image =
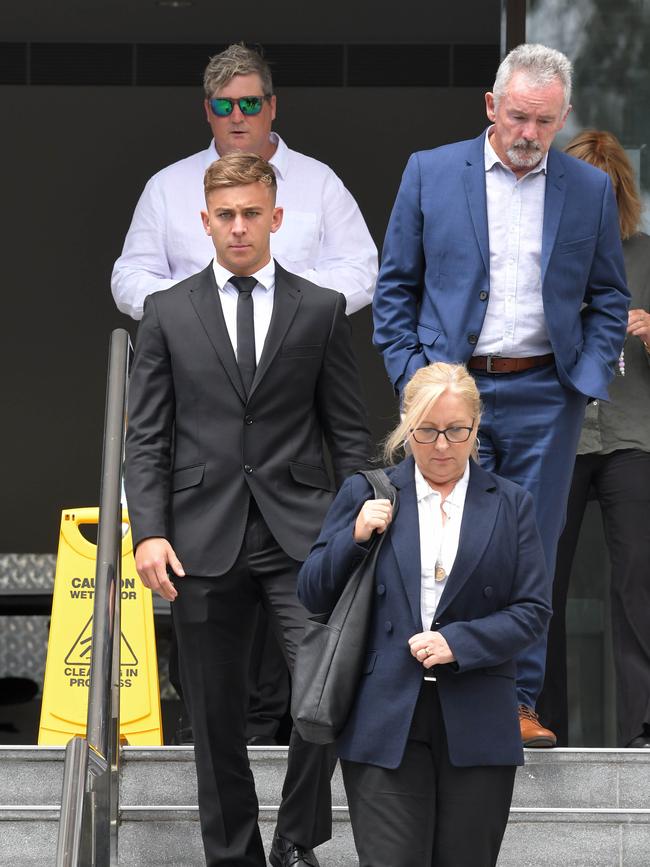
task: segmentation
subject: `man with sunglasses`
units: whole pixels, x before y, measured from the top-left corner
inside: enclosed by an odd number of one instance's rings
[[[327,165],[290,149],[271,128],[277,112],[270,67],[259,53],[241,44],[235,44],[211,58],[204,74],[204,112],[214,137],[207,149],[164,168],[149,180],[138,202],[121,256],[115,264],[112,277],[112,293],[119,309],[139,321],[146,296],[169,287],[204,268],[215,253],[201,223],[200,212],[204,208],[203,179],[206,168],[221,156],[234,151],[252,152],[271,162],[277,179],[277,201],[284,211],[283,225],[272,237],[272,254],[282,266],[316,284],[339,291],[346,296],[346,313],[351,314],[370,303],[377,274],[377,251],[354,198]],[[287,669],[262,614],[251,666],[251,711],[248,730],[249,741],[255,745],[273,744],[289,705]],[[183,714],[176,737],[181,742],[191,742],[191,731]],[[180,693],[174,662],[174,644],[170,656],[170,679]]]
[[[290,149],[271,128],[277,112],[270,68],[260,54],[242,44],[234,44],[211,59],[204,73],[204,112],[214,138],[207,149],[164,168],[149,180],[138,202],[121,256],[115,264],[111,283],[113,295],[119,310],[140,320],[145,298],[155,291],[165,289],[205,267],[212,254],[201,223],[203,173],[219,157],[236,150],[255,153],[272,163],[278,182],[278,204],[284,208],[284,223],[272,241],[273,255],[285,268],[317,284],[334,289],[346,295],[348,315],[371,303],[377,272],[377,251],[354,198],[328,165]]]

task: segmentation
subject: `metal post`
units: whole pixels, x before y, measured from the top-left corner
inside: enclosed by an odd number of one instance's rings
[[[117,329],[111,335],[108,371],[96,570],[87,733],[91,754],[90,773],[94,807],[92,823],[94,832],[93,865],[107,867],[111,864],[111,851],[117,854],[118,798],[116,791],[119,741],[119,685],[121,541],[121,486],[129,356],[129,335],[124,329]]]
[[[71,867],[79,863],[82,843],[82,830],[83,806],[88,759],[88,746],[85,738],[75,737],[68,742],[66,747],[61,804],[61,814],[58,831],[56,861],[57,867]]]
[[[121,630],[120,619],[122,538],[121,489],[128,376],[131,348],[129,335],[124,329],[117,329],[111,334],[106,398],[98,538],[93,615],[90,681],[86,738],[73,738],[66,751],[56,867],[116,867],[118,858],[119,792],[119,706]]]

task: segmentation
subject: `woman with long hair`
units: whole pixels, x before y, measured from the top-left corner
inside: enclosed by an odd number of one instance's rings
[[[619,747],[650,747],[650,311],[650,237],[640,231],[641,205],[631,164],[617,137],[606,131],[585,130],[568,144],[566,152],[609,173],[615,191],[631,304],[628,319],[627,335],[615,378],[610,386],[610,402],[593,402],[587,408],[567,509],[567,522],[559,544],[553,595],[553,616],[549,630],[545,685],[537,707],[541,717],[558,735],[558,745],[568,744],[566,634],[565,613],[570,573],[580,529],[590,490],[594,490],[600,505],[611,563],[611,607],[613,648],[616,676],[617,736]]]

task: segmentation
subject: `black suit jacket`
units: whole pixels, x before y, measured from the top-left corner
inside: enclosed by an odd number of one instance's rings
[[[187,574],[206,576],[223,574],[232,566],[241,547],[251,494],[279,545],[295,560],[304,560],[333,498],[333,487],[324,463],[323,438],[328,444],[337,484],[368,462],[369,437],[343,295],[315,285],[284,270],[277,264],[272,318],[250,394],[247,400],[222,312],[212,265],[173,287],[149,296],[138,333],[129,389],[125,483],[134,544],[153,536],[169,538]]]

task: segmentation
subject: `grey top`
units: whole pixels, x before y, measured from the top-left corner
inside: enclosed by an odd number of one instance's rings
[[[598,401],[587,407],[584,424],[578,448],[578,454],[596,453],[607,454],[620,449],[640,449],[650,453],[650,353],[646,352],[642,341],[638,337],[627,335],[624,346],[624,376],[618,369],[609,389],[610,402]],[[628,284],[631,295],[630,308],[642,308],[650,311],[650,237],[642,232],[623,242],[623,248]]]

